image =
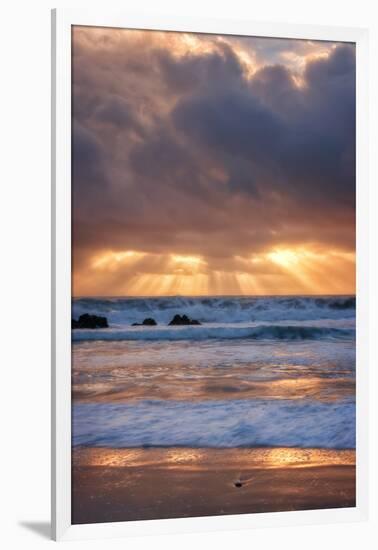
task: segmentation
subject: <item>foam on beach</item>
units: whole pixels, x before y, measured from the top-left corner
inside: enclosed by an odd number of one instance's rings
[[[78,445],[119,448],[126,447],[157,447],[161,446],[210,447],[226,448],[268,446],[287,447],[349,449],[355,448],[355,406],[353,400],[328,403],[294,399],[292,400],[243,400],[182,402],[170,401],[147,401],[128,403],[76,403],[73,408],[73,444]]]

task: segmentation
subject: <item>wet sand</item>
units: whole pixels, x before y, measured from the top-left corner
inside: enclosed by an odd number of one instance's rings
[[[72,472],[73,476],[72,523],[87,523],[218,515],[349,507],[355,507],[355,452],[350,450],[303,449],[289,448],[223,449],[210,449],[168,448],[140,449],[76,448],[73,452]]]

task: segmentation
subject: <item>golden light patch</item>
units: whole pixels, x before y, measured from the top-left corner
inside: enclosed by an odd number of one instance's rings
[[[92,263],[92,267],[95,269],[99,269],[108,268],[112,266],[116,266],[128,260],[136,260],[142,258],[144,255],[144,253],[133,251],[128,251],[116,252],[110,251],[95,257]]]
[[[341,449],[286,448],[282,447],[270,448],[207,449],[187,448],[157,448],[143,449],[139,448],[129,449],[123,449],[87,447],[82,447],[74,449],[73,458],[74,466],[100,466],[110,468],[123,468],[129,466],[141,468],[151,467],[156,468],[175,468],[195,470],[207,470],[216,468],[234,471],[268,468],[272,469],[286,467],[304,468],[318,466],[355,466],[356,454],[355,450]]]
[[[284,267],[288,267],[293,266],[299,263],[301,258],[302,253],[298,252],[288,249],[284,250],[276,250],[267,254],[268,259],[277,264]]]
[[[300,75],[292,75],[292,79],[294,83],[297,88],[302,89],[306,86],[306,82],[304,78]]]
[[[169,49],[171,53],[174,57],[179,58],[189,55],[195,55],[199,56],[208,54],[214,52],[216,48],[215,42],[203,35],[198,35],[190,33],[159,33],[158,38],[160,45]]]
[[[200,257],[196,256],[175,255],[172,255],[171,258],[174,262],[195,267],[205,263]]]
[[[308,45],[305,51],[291,50],[290,49],[280,52],[279,57],[281,63],[292,71],[292,77],[297,86],[301,88],[305,85],[305,81],[303,79],[303,74],[306,68],[308,62],[314,61],[320,59],[324,59],[328,58],[334,48],[334,46],[328,43],[317,43],[316,46],[313,42],[312,46]]]
[[[297,293],[312,293],[321,294],[325,293],[346,294],[355,293],[355,271],[353,267],[355,263],[355,253],[336,250],[322,249],[318,247],[306,246],[301,247],[291,248],[287,247],[277,248],[265,254],[266,259],[281,268],[281,281],[286,280],[297,287]]]

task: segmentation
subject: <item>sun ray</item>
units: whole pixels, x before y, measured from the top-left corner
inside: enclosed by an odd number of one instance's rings
[[[76,295],[81,295],[81,288],[86,288],[86,294],[107,295],[109,286],[114,290],[114,295],[194,295],[219,294],[248,295],[285,294],[320,294],[329,293],[347,294],[355,292],[355,254],[350,251],[331,249],[313,245],[278,246],[259,253],[253,253],[246,256],[236,255],[228,259],[223,269],[204,256],[192,254],[176,253],[155,254],[136,250],[106,250],[93,256],[87,269],[74,274],[73,282]]]

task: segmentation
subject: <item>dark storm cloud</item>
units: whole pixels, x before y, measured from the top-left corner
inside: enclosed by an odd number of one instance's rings
[[[222,157],[228,154],[250,160],[249,172],[258,174],[261,190],[274,188],[281,193],[288,193],[293,199],[306,206],[306,197],[333,208],[335,201],[353,204],[355,171],[354,161],[355,141],[354,83],[355,79],[354,52],[350,46],[338,46],[328,58],[308,63],[305,73],[303,90],[299,90],[284,67],[267,67],[256,74],[248,88],[214,90],[185,100],[177,106],[173,114],[174,122],[179,130],[191,136]],[[256,178],[244,177],[245,185],[237,188],[256,194]]]
[[[281,65],[269,65],[262,68],[256,72],[250,85],[250,90],[254,98],[258,99],[271,111],[277,116],[281,116],[286,120],[295,115],[298,108],[302,108],[305,100],[304,95],[296,86],[292,75],[288,69]]]
[[[94,118],[101,122],[113,125],[122,129],[133,129],[139,132],[142,130],[138,121],[133,113],[133,108],[124,100],[116,96],[110,96],[106,101],[97,106],[94,112]]]
[[[237,56],[229,45],[225,43],[219,43],[216,51],[211,52],[200,55],[185,55],[179,62],[173,57],[171,52],[167,50],[159,50],[156,54],[156,61],[159,65],[159,69],[164,80],[168,88],[182,93],[186,95],[197,87],[203,89],[208,87],[212,88],[215,83],[219,86],[225,86],[230,87],[235,82],[240,83],[243,78],[243,70]]]
[[[81,183],[78,187],[74,186],[74,190],[78,192],[79,196],[84,190],[81,189],[82,185],[86,187],[85,192],[94,191],[102,186],[106,183],[106,167],[104,157],[104,153],[102,145],[90,131],[75,121],[73,125],[72,138],[73,168],[73,180]]]
[[[280,243],[321,242],[352,249],[354,238],[355,130],[355,51],[351,45],[336,45],[327,56],[308,60],[300,77],[287,66],[268,62],[249,77],[235,49],[244,39],[211,40],[211,48],[177,55],[168,43],[158,43],[154,33],[145,34],[143,42],[120,35],[96,42],[89,30],[78,35],[74,59],[74,105],[73,174],[75,205],[76,246],[82,256],[98,249],[135,250],[157,253],[171,252],[206,255],[209,259],[256,252]],[[308,45],[287,41],[272,45],[275,60],[291,46],[296,51]],[[256,56],[262,56],[261,38]],[[248,39],[249,49],[253,49],[254,39]]]
[[[277,147],[277,139],[281,138],[283,128],[280,120],[257,100],[252,99],[246,90],[221,90],[216,92],[213,90],[204,97],[196,97],[184,102],[177,107],[173,114],[174,123],[179,131],[192,136],[206,146],[211,148],[220,155],[229,154],[248,158],[252,160],[261,159],[262,164],[268,162],[271,156],[271,151]]]

